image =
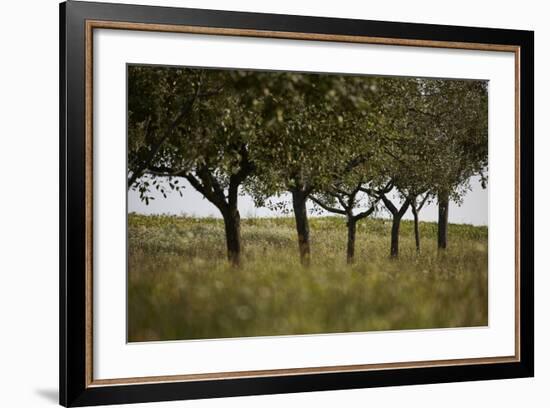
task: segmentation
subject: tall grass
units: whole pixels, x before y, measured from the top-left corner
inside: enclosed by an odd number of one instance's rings
[[[436,248],[437,224],[421,222],[422,250],[418,255],[415,249],[412,222],[402,221],[400,253],[398,260],[389,260],[390,222],[378,219],[370,219],[358,224],[355,265],[347,266],[345,256],[346,236],[345,221],[338,217],[310,218],[312,258],[311,266],[305,269],[300,265],[293,218],[267,218],[242,220],[243,265],[240,269],[231,268],[226,261],[223,221],[216,219],[167,216],[146,216],[130,214],[128,220],[129,249],[128,266],[128,295],[129,341],[216,338],[341,332],[479,326],[487,325],[487,228],[453,224],[449,226],[449,248],[440,254]]]

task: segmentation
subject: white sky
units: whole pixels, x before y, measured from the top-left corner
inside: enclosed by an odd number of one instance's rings
[[[212,217],[221,218],[219,210],[207,200],[184,180],[179,182],[186,187],[181,198],[176,192],[170,193],[166,199],[160,194],[151,194],[156,198],[147,205],[141,201],[137,192],[129,190],[128,197],[128,212],[134,212],[144,214],[168,214],[179,215],[183,214],[200,217]],[[449,223],[461,223],[477,225],[488,225],[488,190],[482,188],[477,178],[472,178],[470,182],[472,189],[465,196],[461,206],[451,202],[449,214]],[[245,195],[239,197],[239,210],[242,218],[255,217],[267,217],[290,216],[276,212],[264,207],[256,208],[250,196]],[[421,221],[437,221],[437,203],[432,203],[424,207],[420,214]],[[404,218],[412,220],[412,214],[409,208]],[[378,217],[389,217],[387,213],[381,212]],[[321,215],[330,214],[324,211]],[[308,208],[313,207],[310,202]]]

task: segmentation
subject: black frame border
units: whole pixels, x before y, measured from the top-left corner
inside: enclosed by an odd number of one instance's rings
[[[66,406],[81,406],[284,393],[482,380],[527,377],[534,377],[534,32],[529,31],[313,17],[146,6],[69,1],[60,4],[59,14],[60,34],[60,124],[60,311],[60,350],[60,404]],[[86,341],[85,228],[86,224],[85,157],[86,108],[85,90],[86,20],[92,20],[291,32],[453,42],[520,46],[520,131],[522,143],[519,150],[520,182],[519,196],[521,201],[520,222],[520,362],[476,364],[345,372],[141,384],[86,387]]]

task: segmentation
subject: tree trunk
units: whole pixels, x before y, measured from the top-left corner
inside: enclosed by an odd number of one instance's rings
[[[399,233],[401,218],[397,216],[394,216],[392,224],[391,235],[391,242],[390,257],[393,258],[397,258],[399,250]]]
[[[347,223],[348,232],[347,251],[347,263],[351,265],[354,261],[355,238],[356,232],[356,222],[357,221],[352,218],[348,218]]]
[[[240,226],[240,215],[237,208],[227,210],[223,215],[225,228],[227,251],[228,260],[232,266],[239,267],[241,260],[241,249]]]
[[[302,265],[307,266],[310,264],[310,255],[309,232],[306,204],[307,199],[306,194],[299,190],[293,190],[292,193],[293,208],[295,217],[296,227],[298,239],[300,258]]]
[[[414,224],[414,230],[416,247],[416,251],[419,252],[420,252],[420,244],[419,225],[419,221],[418,212],[415,210],[413,210]]]
[[[439,209],[438,214],[438,249],[447,249],[448,222],[449,202],[449,197],[448,193],[444,192],[440,192],[438,195],[438,205]]]

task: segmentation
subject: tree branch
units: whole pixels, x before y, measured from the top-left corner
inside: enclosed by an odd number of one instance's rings
[[[202,184],[195,176],[189,173],[189,174],[184,175],[184,178],[199,192],[209,201],[216,206],[219,210],[223,212],[227,209],[227,204],[224,199],[220,199],[220,197],[216,194],[215,194],[213,190],[207,186]]]
[[[333,207],[330,206],[320,200],[313,195],[312,194],[309,198],[316,204],[318,205],[326,211],[342,215],[347,215],[347,214],[344,210]]]
[[[374,212],[376,208],[376,204],[379,202],[377,200],[376,203],[371,205],[371,207],[367,210],[357,214],[353,216],[354,221],[358,221],[369,216]]]
[[[196,172],[202,183],[206,189],[210,191],[213,197],[221,204],[227,205],[225,193],[223,189],[219,183],[206,166],[200,166]]]
[[[349,209],[343,198],[339,195],[335,195],[335,196],[339,203],[345,210],[349,210]]]
[[[423,207],[431,193],[427,192],[422,200],[420,204],[417,208],[416,210],[419,212]]]
[[[407,198],[397,213],[398,218],[402,218],[405,213],[407,210],[410,204],[410,202],[409,198]]]
[[[393,188],[394,187],[393,180],[391,180],[381,189],[377,190],[370,188],[365,188],[361,186],[359,189],[359,191],[372,195],[380,199],[379,195],[389,193]]]
[[[386,197],[385,193],[381,193],[379,196],[380,200],[381,198],[383,202],[386,207],[394,216],[398,215],[398,210],[392,202]]]

